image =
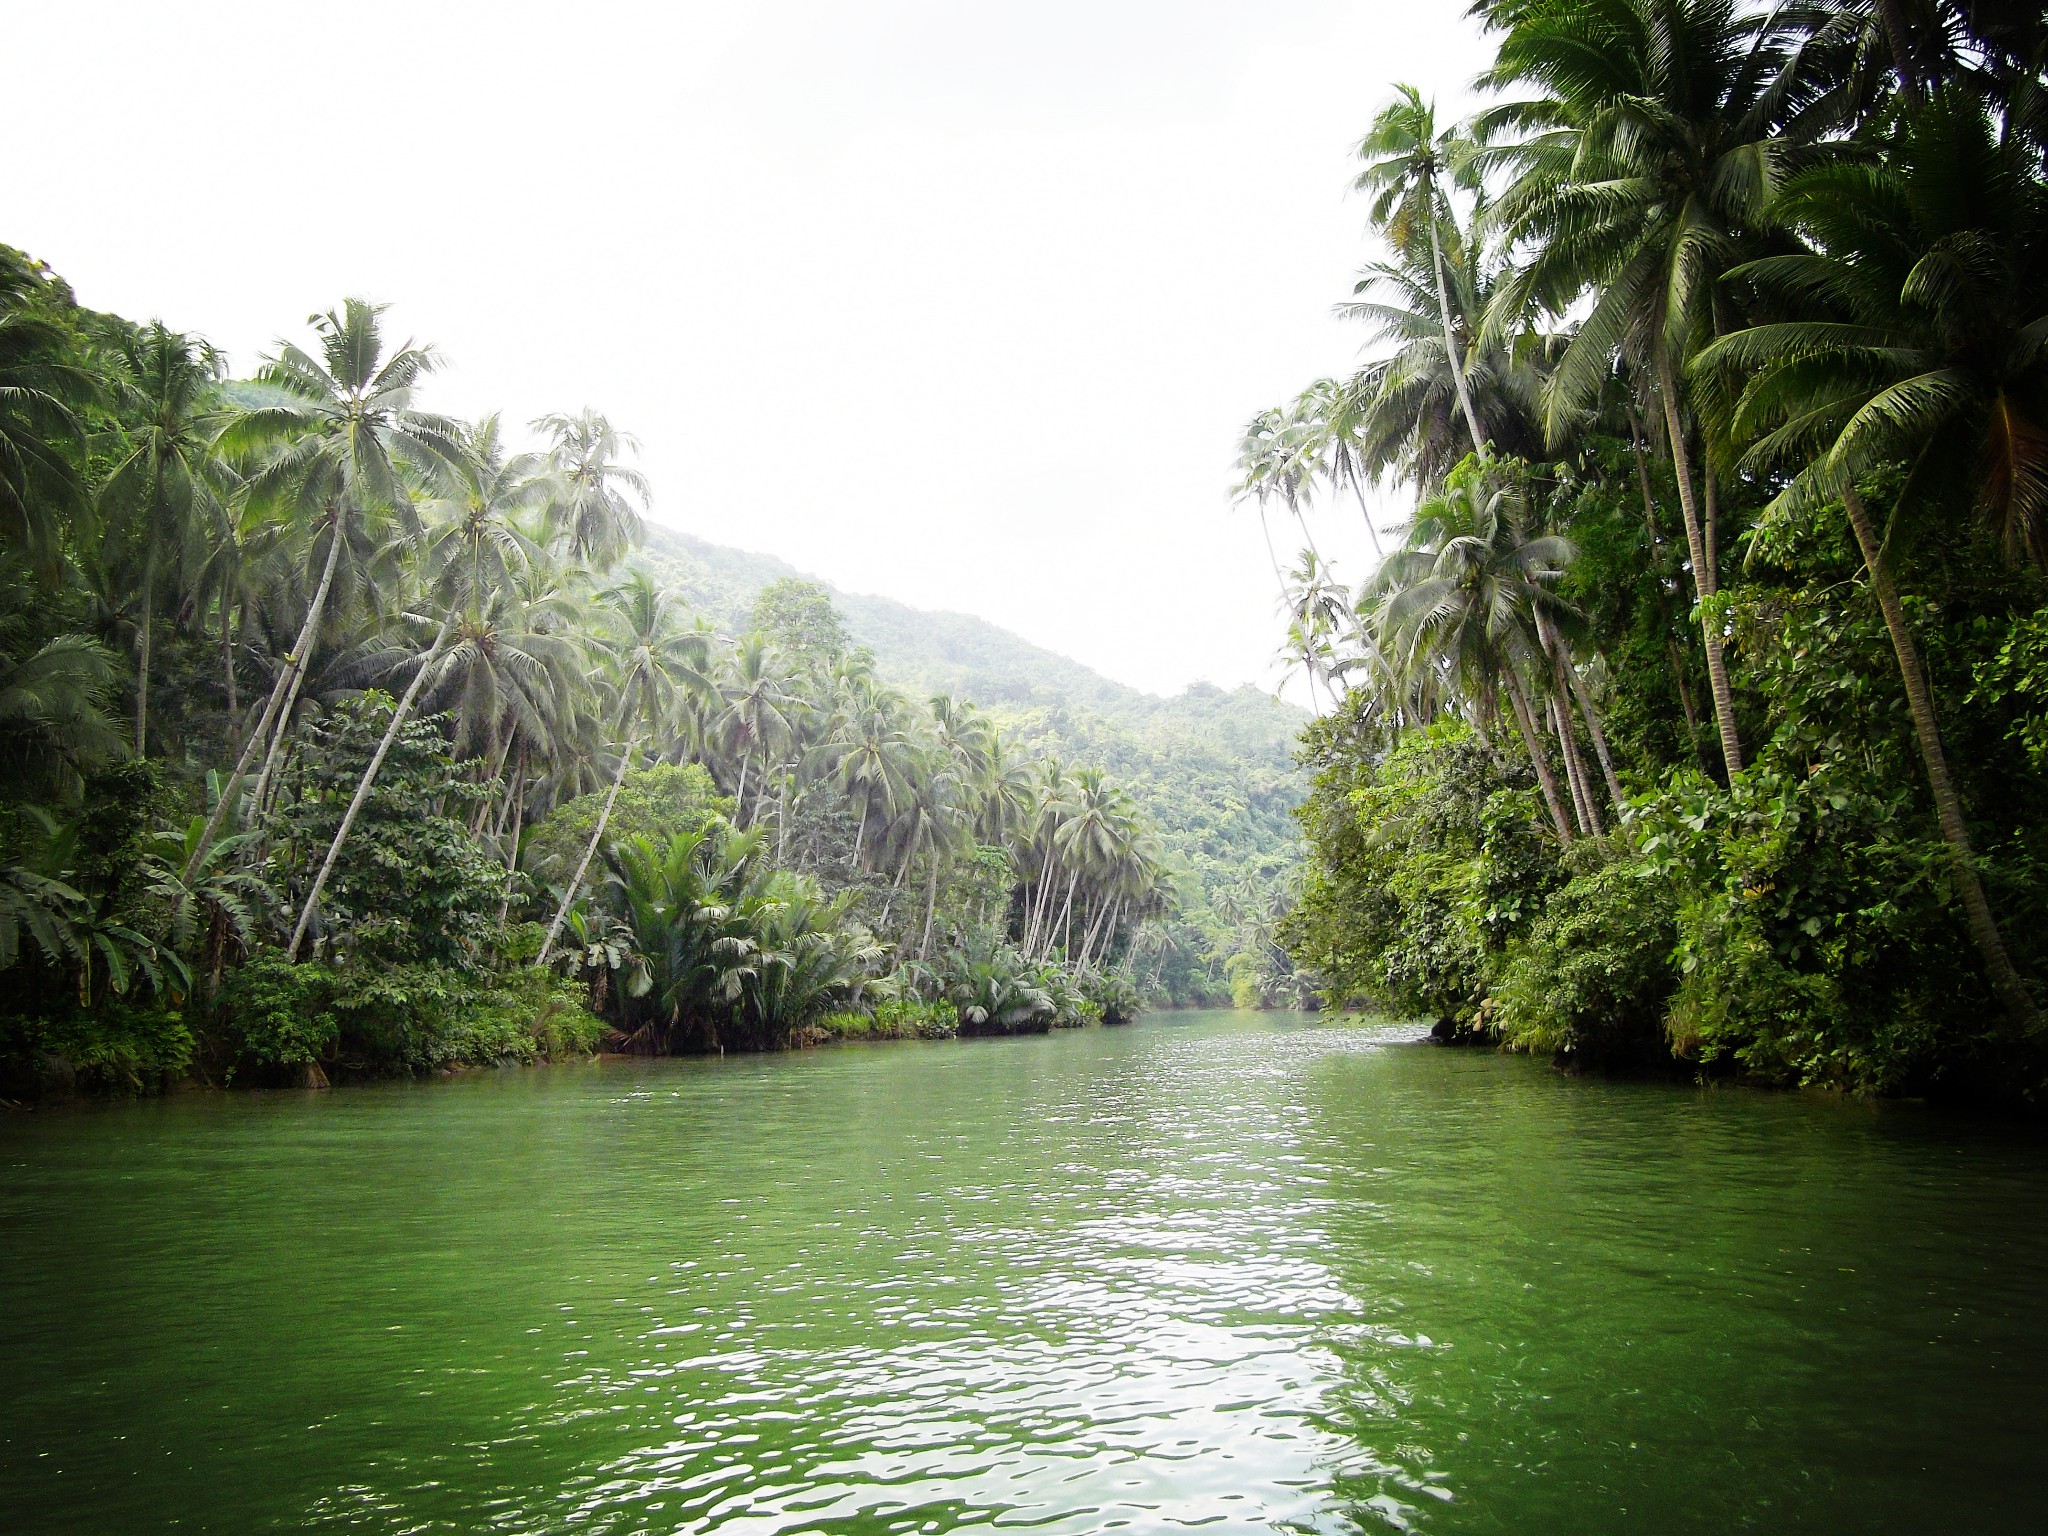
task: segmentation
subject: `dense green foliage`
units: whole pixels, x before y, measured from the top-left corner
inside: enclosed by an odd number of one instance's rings
[[[1311,856],[1282,938],[1334,999],[1365,998],[1437,1019],[1441,1030],[1618,1066],[1660,1063],[1865,1090],[2039,1095],[2048,1054],[2038,989],[2048,957],[2048,804],[2042,709],[2048,669],[2048,117],[2041,18],[1940,4],[1766,10],[1720,0],[1520,0],[1478,8],[1499,47],[1474,121],[1441,130],[1420,95],[1403,87],[1361,144],[1361,177],[1389,257],[1366,270],[1352,309],[1385,345],[1373,363],[1254,419],[1241,449],[1245,496],[1308,520],[1326,493],[1390,479],[1412,492],[1414,511],[1370,581],[1346,590],[1310,549],[1284,581],[1289,653],[1330,702],[1305,742],[1317,784],[1302,814]]]
[[[433,350],[388,344],[379,309],[356,301],[314,319],[312,347],[281,343],[252,379],[229,380],[223,360],[197,338],[80,309],[60,280],[0,247],[0,1049],[7,1094],[67,1083],[141,1090],[187,1073],[216,1082],[303,1082],[621,1048],[658,1051],[771,1048],[838,1035],[1004,1031],[1130,1017],[1143,982],[1162,994],[1160,954],[1180,891],[1150,822],[1102,767],[1068,767],[1086,744],[1018,733],[943,693],[921,698],[885,684],[820,587],[772,583],[723,631],[638,560],[648,487],[629,462],[634,443],[594,413],[533,422],[537,451],[515,452],[494,418],[464,424],[419,408]]]
[[[984,708],[1007,742],[1027,753],[1098,764],[1118,780],[1153,824],[1174,871],[1178,911],[1143,932],[1133,966],[1149,990],[1174,1003],[1297,1003],[1309,1000],[1285,955],[1273,942],[1273,922],[1299,859],[1293,814],[1306,788],[1293,750],[1305,716],[1296,707],[1251,687],[1226,690],[1201,682],[1166,700],[1126,687],[969,615],[917,611],[885,598],[827,590],[849,640],[873,652],[877,674],[916,694],[944,693]],[[645,554],[649,566],[722,627],[745,629],[763,590],[812,590],[782,561],[652,529]]]

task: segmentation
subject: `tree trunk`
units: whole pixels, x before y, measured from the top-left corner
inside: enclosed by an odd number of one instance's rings
[[[501,933],[506,928],[516,872],[520,834],[523,829],[523,817],[526,786],[526,748],[522,744],[512,800],[513,811],[510,841],[506,845],[506,879],[497,925]]]
[[[1364,496],[1362,487],[1355,472],[1347,475],[1352,487],[1373,544],[1376,557],[1383,561],[1384,551],[1370,508]]]
[[[1978,875],[1960,800],[1953,784],[1930,693],[1899,597],[1883,559],[1882,549],[1859,492],[1852,484],[1844,489],[1843,500],[1893,645],[1928,780],[1936,803],[1941,830],[1948,846],[1969,932],[1979,952],[1992,989],[2013,1028],[2026,1035],[2038,1034],[2044,1025],[2041,1014],[2012,961]]]
[[[935,851],[930,861],[931,867],[928,879],[927,906],[919,952],[919,960],[922,964],[927,960],[933,931],[939,871],[938,859]]]
[[[336,526],[324,570],[292,654],[275,681],[261,717],[251,731],[236,764],[206,824],[180,880],[189,884],[200,862],[223,825],[256,750],[270,730],[287,692],[295,694],[294,681],[303,667],[305,657],[316,636],[338,560],[341,539],[340,530]]]
[[[1558,737],[1579,830],[1582,835],[1597,836],[1604,831],[1582,755],[1578,749],[1567,697],[1563,692],[1553,692],[1549,700],[1552,728]]]
[[[1064,902],[1059,926],[1065,926],[1066,936],[1062,942],[1063,951],[1070,949],[1071,917],[1073,898],[1078,885],[1079,869],[1071,873]],[[1046,937],[1047,952],[1050,952],[1052,932],[1049,928]]]
[[[226,738],[231,742],[235,732],[238,709],[234,647],[234,606],[224,586],[222,597],[222,617],[221,648],[224,673],[226,713]]]
[[[1563,660],[1560,667],[1587,726],[1611,801],[1618,819],[1625,803],[1625,796],[1612,762],[1609,746],[1595,708],[1577,671],[1567,660]]]
[[[1727,676],[1718,621],[1707,600],[1718,593],[1718,579],[1695,499],[1678,399],[1678,385],[1669,359],[1660,344],[1657,357],[1659,386],[1693,571],[1695,591],[1702,610],[1701,621],[1710,684],[1726,771],[1731,776],[1743,766],[1742,750],[1733,714],[1732,693]]]
[[[581,857],[547,932],[542,948],[534,963],[538,969],[546,966],[593,857],[602,839],[629,765],[638,745],[637,741],[623,747],[618,766],[592,836]]]
[[[146,758],[146,735],[152,652],[153,603],[158,558],[156,544],[152,536],[147,557],[140,598],[140,614],[137,635],[138,677],[135,711],[135,733],[134,754],[138,761]]]
[[[1574,840],[1559,794],[1554,774],[1535,729],[1528,699],[1518,676],[1510,666],[1504,673],[1515,716],[1555,828],[1563,842],[1569,844]]]
[[[1579,737],[1571,724],[1571,699],[1578,698],[1580,715],[1585,715],[1585,730],[1593,739],[1593,750],[1608,784],[1608,795],[1617,816],[1622,810],[1622,786],[1614,781],[1614,764],[1608,760],[1608,738],[1600,728],[1576,668],[1571,667],[1571,648],[1539,607],[1536,613],[1536,634],[1550,655],[1550,670],[1556,679],[1556,696],[1559,700],[1559,718],[1579,774],[1579,784],[1585,788],[1585,807],[1593,816],[1593,831],[1599,831],[1599,797],[1593,796],[1593,776],[1585,764],[1585,756],[1579,752]]]
[[[1436,210],[1437,198],[1434,177],[1429,179],[1429,225],[1440,320],[1449,368],[1460,408],[1465,418],[1474,453],[1483,451],[1486,441],[1470,398],[1464,376],[1461,356],[1455,340]]]
[[[383,762],[407,720],[432,667],[453,627],[452,618],[443,622],[431,646],[393,712],[385,732],[364,771],[330,845],[300,913],[288,948],[287,959],[295,964],[324,887],[335,866],[354,823],[372,789]]]

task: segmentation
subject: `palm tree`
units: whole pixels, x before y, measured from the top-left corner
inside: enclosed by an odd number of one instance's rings
[[[1886,542],[1863,498],[1873,480],[1899,484],[1894,522],[1975,518],[2013,559],[2048,564],[2048,229],[2037,153],[2011,133],[2000,135],[1982,101],[1949,87],[1908,111],[1881,158],[1835,160],[1789,182],[1779,212],[1811,241],[1811,250],[1752,262],[1732,275],[1783,301],[1796,318],[1750,326],[1705,351],[1698,366],[1749,376],[1734,422],[1755,464],[1805,463],[1767,510],[1766,518],[1839,502],[1848,518],[1888,631],[1970,931],[1996,996],[2017,1029],[2038,1031],[2042,1017],[2012,961],[1983,889],[1924,670],[1886,558]]]
[[[268,457],[252,482],[252,490],[278,495],[296,510],[315,533],[306,550],[310,561],[324,539],[325,555],[302,625],[194,852],[188,880],[231,807],[256,751],[274,733],[259,786],[272,777],[290,715],[321,628],[344,545],[374,516],[410,514],[411,500],[399,466],[405,455],[423,461],[452,458],[459,452],[453,424],[412,408],[416,383],[436,365],[432,350],[408,343],[386,357],[381,322],[383,307],[349,298],[340,309],[312,317],[320,341],[319,359],[287,342],[259,373],[260,389],[246,392],[218,439],[225,450],[267,451]]]
[[[639,452],[638,440],[614,428],[603,415],[587,409],[576,415],[551,414],[534,421],[533,427],[549,436],[558,492],[549,514],[550,531],[572,555],[601,571],[609,568],[645,538],[642,515],[651,495],[645,475],[620,462],[622,454]]]
[[[1443,181],[1468,177],[1469,141],[1457,128],[1437,130],[1433,108],[1412,85],[1396,84],[1397,99],[1379,112],[1357,152],[1364,165],[1355,186],[1372,195],[1371,216],[1398,248],[1419,244],[1418,229],[1427,231],[1444,353],[1457,400],[1475,450],[1487,441],[1465,380],[1464,347],[1455,331],[1440,229],[1451,216]]]
[[[1532,596],[1561,573],[1573,553],[1567,539],[1532,531],[1526,499],[1514,478],[1497,465],[1469,461],[1451,476],[1442,492],[1420,506],[1403,549],[1388,557],[1361,602],[1361,611],[1379,649],[1403,678],[1424,671],[1444,674],[1464,694],[1482,725],[1496,718],[1498,693],[1504,689],[1560,841],[1572,841],[1570,821],[1540,736],[1523,672],[1543,650],[1533,633]]]
[[[218,533],[225,518],[221,495],[228,473],[213,444],[222,371],[221,357],[206,342],[176,333],[157,323],[122,335],[108,367],[116,409],[125,420],[116,457],[99,496],[103,520],[118,540],[142,548],[136,629],[137,678],[133,749],[138,758],[146,753],[154,608],[165,558],[181,559],[188,540],[196,532]]]
[[[474,609],[530,572],[545,557],[528,521],[544,513],[557,486],[545,458],[535,454],[505,455],[498,416],[494,414],[456,433],[454,454],[422,466],[429,490],[418,511],[427,530],[431,579],[443,604]]]
[[[97,394],[93,379],[74,362],[70,338],[53,311],[69,297],[58,292],[43,268],[12,248],[0,244],[0,540],[22,551],[46,583],[54,583],[61,567],[65,531],[87,504],[82,466],[86,457],[84,433],[76,409]]]
[[[1702,497],[1692,462],[1690,408],[1682,383],[1691,356],[1719,329],[1714,283],[1735,261],[1760,252],[1771,190],[1796,157],[1797,110],[1821,85],[1799,75],[1820,63],[1802,60],[1789,19],[1744,9],[1733,0],[1515,0],[1495,11],[1504,29],[1495,65],[1481,80],[1494,89],[1534,86],[1541,95],[1493,109],[1481,118],[1481,137],[1519,128],[1528,136],[1500,153],[1517,174],[1491,213],[1508,240],[1529,247],[1529,261],[1501,284],[1487,322],[1493,331],[1518,330],[1532,307],[1562,315],[1587,294],[1592,302],[1552,372],[1545,400],[1552,438],[1604,391],[1618,355],[1655,382],[1676,477],[1724,762],[1732,775],[1744,762],[1723,650],[1714,483],[1709,467]]]
[[[567,884],[535,964],[544,968],[604,835],[626,773],[646,735],[661,730],[683,698],[708,694],[708,631],[685,623],[681,604],[675,593],[656,587],[644,571],[632,571],[625,580],[599,595],[600,612],[608,619],[613,633],[602,650],[616,701],[611,728],[624,734],[617,765],[590,841]]]
[[[772,753],[790,736],[789,710],[794,702],[774,670],[774,655],[765,636],[757,632],[742,637],[733,650],[722,677],[716,683],[717,695],[724,705],[712,727],[723,740],[727,752],[739,756],[735,809],[741,826],[749,825],[753,818],[747,810],[746,794],[749,764],[757,751]]]
[[[11,799],[76,784],[80,773],[121,756],[124,743],[105,710],[119,673],[113,657],[96,641],[84,635],[60,635],[36,646],[21,612],[0,612],[0,785]]]

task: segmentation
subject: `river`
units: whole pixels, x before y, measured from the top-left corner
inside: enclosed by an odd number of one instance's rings
[[[671,1532],[1232,1531],[2036,1533],[2048,1523],[2048,1151],[2038,1134],[1912,1106],[1564,1078],[1541,1063],[1410,1043],[1404,1030],[1288,1015],[1184,1014],[1049,1038],[844,1047],[769,1058],[574,1065],[306,1094],[215,1094],[0,1118],[0,1527],[12,1532]]]

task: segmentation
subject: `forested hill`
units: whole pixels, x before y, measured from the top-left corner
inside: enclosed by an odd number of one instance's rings
[[[920,694],[946,692],[987,708],[1014,742],[1077,765],[1099,765],[1129,788],[1193,877],[1182,890],[1190,922],[1206,931],[1208,955],[1265,951],[1261,931],[1296,855],[1293,810],[1307,790],[1293,753],[1307,713],[1248,685],[1228,691],[1202,682],[1169,699],[1143,693],[972,615],[921,610],[885,597],[846,593],[824,584],[856,642],[870,649],[885,679]],[[697,611],[728,632],[745,628],[755,596],[775,580],[809,577],[781,559],[712,543],[654,525],[639,557],[664,583],[680,589]]]

